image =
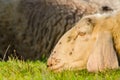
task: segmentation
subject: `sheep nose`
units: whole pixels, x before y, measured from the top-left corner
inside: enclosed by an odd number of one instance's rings
[[[58,59],[54,57],[50,57],[47,62],[47,67],[51,67],[56,65],[56,64],[60,63],[60,59]]]
[[[53,65],[51,64],[47,64],[47,67],[51,67]]]
[[[55,64],[55,60],[53,58],[49,58],[47,62],[47,67],[51,67]]]

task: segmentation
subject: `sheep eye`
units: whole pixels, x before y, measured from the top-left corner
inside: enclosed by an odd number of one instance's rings
[[[102,6],[102,11],[112,11],[113,9],[108,6]]]

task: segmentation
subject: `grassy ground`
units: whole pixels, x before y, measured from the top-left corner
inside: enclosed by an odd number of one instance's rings
[[[8,60],[10,61],[4,62],[5,61],[0,62],[0,80],[120,80],[120,69],[118,70],[110,70],[100,73],[101,72],[95,73],[90,73],[85,70],[79,71],[64,71],[60,73],[54,73],[48,70],[47,71],[46,65],[47,64],[39,61],[26,61],[26,62],[13,59]]]

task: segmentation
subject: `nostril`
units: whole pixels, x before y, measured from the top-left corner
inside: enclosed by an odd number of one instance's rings
[[[53,65],[51,64],[48,66],[51,67]]]
[[[49,65],[46,66],[49,67]]]

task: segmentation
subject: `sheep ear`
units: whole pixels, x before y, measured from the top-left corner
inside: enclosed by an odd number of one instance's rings
[[[111,36],[110,32],[106,31],[99,33],[98,34],[96,37],[96,41],[93,48],[92,52],[91,52],[89,57],[88,60],[87,65],[87,69],[89,72],[93,72],[102,71],[106,69],[113,69],[118,68],[118,62],[116,53],[113,46],[112,35]]]

